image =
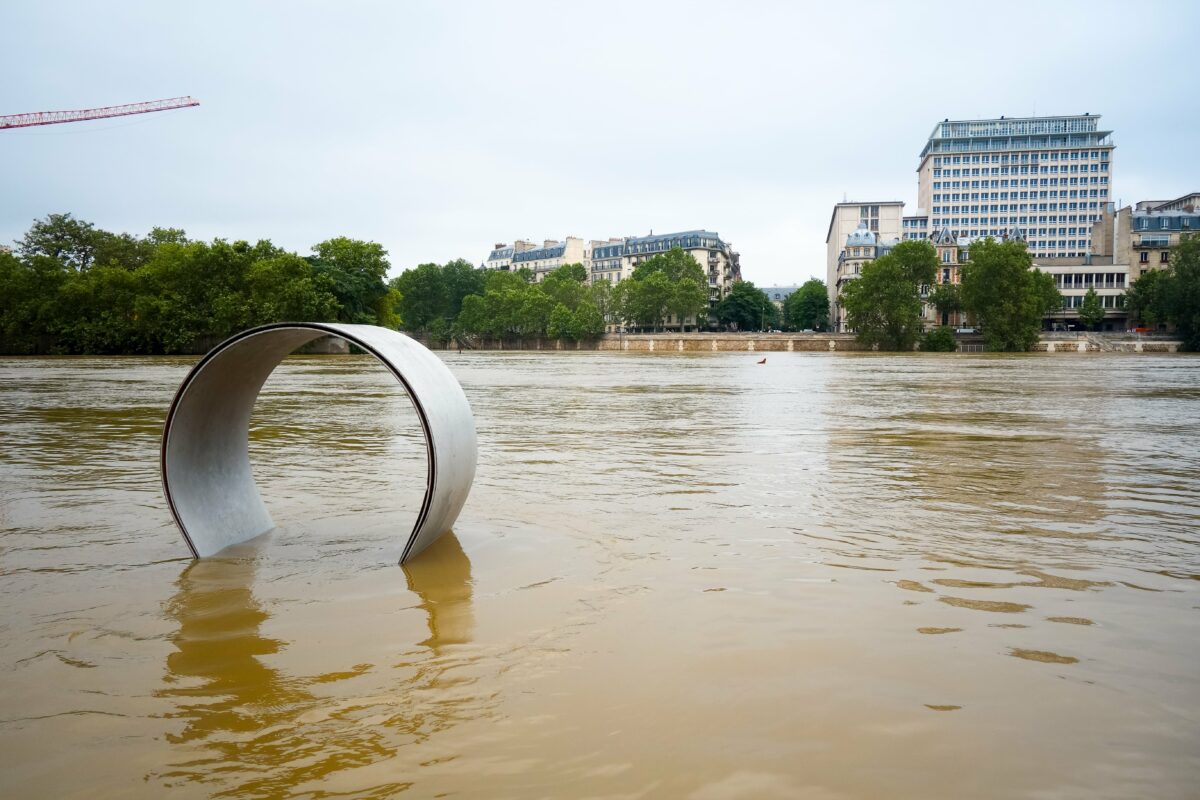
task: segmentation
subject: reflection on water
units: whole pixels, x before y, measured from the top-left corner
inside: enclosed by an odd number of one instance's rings
[[[278,652],[284,643],[261,635],[261,625],[269,616],[251,593],[256,564],[253,557],[237,558],[218,558],[194,562],[184,569],[177,584],[178,590],[167,606],[167,614],[178,623],[178,632],[170,638],[177,650],[167,658],[166,688],[160,690],[161,695],[178,699],[177,710],[168,716],[187,720],[183,732],[168,737],[171,742],[184,743],[224,733],[240,733],[263,729],[282,708],[294,708],[313,699],[300,681],[291,680],[263,664],[262,657]]]
[[[373,667],[362,663],[348,670],[308,677],[292,676],[267,664],[267,657],[279,653],[287,644],[261,632],[270,615],[253,593],[259,557],[250,547],[239,547],[221,557],[190,563],[179,576],[177,592],[167,604],[167,615],[178,623],[162,687],[155,695],[170,701],[175,709],[165,717],[185,721],[182,730],[165,735],[172,745],[198,745],[184,749],[185,756],[154,776],[167,786],[214,782],[220,787],[213,796],[274,797],[288,794],[288,789],[394,757],[398,745],[389,728],[420,737],[445,728],[463,712],[458,708],[433,712],[431,721],[401,710],[363,725],[362,708],[352,705],[331,711],[320,687],[359,676]],[[453,532],[441,537],[414,566],[405,566],[409,589],[420,598],[419,607],[426,613],[430,635],[421,645],[428,650],[405,653],[412,676],[390,688],[399,697],[415,692],[436,692],[448,684],[453,662],[439,661],[449,645],[468,643],[472,626],[470,563]],[[409,787],[410,781],[391,781],[371,788],[381,796]]]
[[[447,645],[468,643],[473,625],[472,604],[472,585],[470,563],[453,531],[440,537],[421,557],[403,566],[408,582],[408,587],[421,598],[420,606],[428,615],[429,638],[420,643],[439,655]]]
[[[1186,797],[1200,779],[1200,361],[1182,357],[958,357],[774,354],[764,367],[751,354],[446,353],[476,412],[481,454],[476,483],[455,531],[402,569],[394,564],[421,502],[425,457],[419,427],[395,381],[370,358],[290,358],[266,386],[251,427],[251,461],[278,530],[218,559],[192,564],[163,504],[156,468],[161,417],[192,359],[0,359],[0,753],[0,796],[365,797],[419,796],[556,797]]]

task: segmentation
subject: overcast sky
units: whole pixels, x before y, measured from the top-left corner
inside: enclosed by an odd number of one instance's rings
[[[304,254],[318,241],[341,235],[382,242],[397,273],[418,263],[463,257],[480,264],[494,242],[579,236],[586,239],[703,228],[717,232],[742,254],[743,276],[761,285],[797,283],[824,274],[824,241],[832,204],[843,199],[900,199],[915,208],[917,155],[937,120],[1094,112],[1115,133],[1114,196],[1125,203],[1200,190],[1200,105],[1194,84],[1200,4],[1192,3],[784,3],[531,3],[35,2],[5,1],[0,9],[0,114],[93,107],[192,94],[199,108],[118,119],[0,132],[0,243],[19,238],[35,218],[67,211],[110,230],[143,234],[153,226],[182,227],[194,238],[266,239]]]

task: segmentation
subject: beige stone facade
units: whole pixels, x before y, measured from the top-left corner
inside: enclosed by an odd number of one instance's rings
[[[961,283],[961,267],[969,252],[969,242],[956,237],[949,229],[944,227],[929,238],[936,251],[938,265],[935,277],[935,284],[950,284],[957,285]],[[941,326],[962,327],[965,323],[961,312],[939,312],[933,304],[925,303],[922,313],[923,327],[927,330]],[[928,298],[931,287],[923,287],[923,297]]]
[[[592,282],[603,280],[614,283],[629,277],[641,262],[677,247],[681,248],[698,262],[708,278],[710,302],[713,306],[726,296],[736,281],[741,280],[740,255],[716,233],[702,229],[683,232],[637,237],[611,238],[605,242],[596,242],[590,252],[590,274]]]
[[[1127,315],[1124,308],[1124,295],[1130,281],[1129,265],[1116,263],[1111,256],[1083,256],[1085,257],[1045,259],[1039,262],[1035,258],[1035,267],[1053,276],[1064,302],[1063,308],[1049,315],[1048,320],[1052,329],[1069,330],[1082,327],[1079,322],[1079,310],[1088,291],[1093,289],[1099,297],[1102,306],[1105,310],[1105,319],[1099,328],[1109,331],[1122,331],[1128,327]]]
[[[1164,269],[1169,265],[1171,253],[1183,236],[1200,233],[1200,193],[1193,193],[1171,201],[1141,201],[1132,209],[1126,207],[1115,214],[1116,241],[1115,256],[1129,264],[1134,279],[1154,269]]]
[[[853,270],[856,265],[860,268],[863,261],[856,252],[849,263],[844,263],[844,253],[849,237],[861,229],[873,235],[874,239],[869,245],[876,246],[881,242],[890,242],[901,239],[904,202],[898,201],[876,201],[856,202],[845,201],[834,205],[826,239],[827,252],[826,285],[828,290],[831,310],[831,323],[835,330],[842,330],[838,323],[842,317],[838,300],[841,283],[858,273]]]
[[[841,294],[847,283],[858,278],[865,264],[889,252],[901,240],[897,237],[887,238],[871,229],[869,220],[863,219],[845,238],[829,282],[831,329],[836,332],[847,332],[846,314],[841,302]]]
[[[539,282],[551,271],[565,264],[581,263],[586,269],[589,265],[588,252],[581,237],[568,236],[563,241],[551,240],[544,240],[541,245],[527,240],[517,240],[512,248],[503,243],[499,243],[493,248],[484,264],[484,268],[516,271],[523,268],[529,269],[534,275],[534,279]]]

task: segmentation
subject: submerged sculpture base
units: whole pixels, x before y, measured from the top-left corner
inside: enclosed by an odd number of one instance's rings
[[[473,414],[459,383],[441,360],[421,344],[396,331],[376,326],[323,323],[283,323],[251,329],[232,337],[210,351],[185,378],[169,410],[162,439],[161,470],[164,490],[171,512],[195,558],[212,555],[230,545],[249,540],[275,527],[252,476],[248,451],[249,424],[253,407],[263,384],[278,364],[298,347],[325,335],[339,336],[374,356],[391,372],[410,397],[423,429],[427,452],[426,490],[420,511],[401,553],[401,564],[419,553],[453,525],[470,491],[478,456]]]

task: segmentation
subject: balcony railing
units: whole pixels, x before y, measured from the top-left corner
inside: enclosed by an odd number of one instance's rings
[[[1140,248],[1165,248],[1170,246],[1170,236],[1142,236],[1139,241],[1134,244],[1135,249]]]

